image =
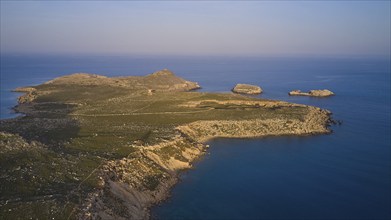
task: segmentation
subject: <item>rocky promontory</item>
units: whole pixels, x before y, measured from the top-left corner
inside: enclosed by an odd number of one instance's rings
[[[232,92],[242,94],[259,94],[263,92],[263,90],[259,86],[247,84],[237,84],[232,90]]]
[[[25,115],[14,119],[0,120],[0,163],[2,168],[0,172],[0,212],[3,219],[21,219],[27,217],[43,219],[149,219],[149,208],[167,197],[171,188],[178,181],[178,173],[182,170],[191,168],[194,161],[204,154],[206,150],[205,141],[218,137],[235,138],[248,138],[287,135],[309,135],[329,133],[330,112],[316,107],[279,101],[262,99],[236,94],[226,94],[193,92],[199,85],[181,78],[165,69],[145,76],[109,77],[85,73],[79,73],[60,77],[40,85],[16,89],[24,94],[15,108]],[[245,87],[245,91],[259,91],[260,88]]]
[[[323,90],[311,90],[308,92],[303,92],[300,90],[294,90],[288,93],[291,96],[304,96],[321,97],[326,97],[335,95],[334,93],[329,90],[325,89]]]

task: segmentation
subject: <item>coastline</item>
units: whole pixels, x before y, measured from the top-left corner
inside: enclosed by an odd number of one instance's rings
[[[207,151],[206,142],[216,138],[260,138],[274,136],[285,136],[289,135],[300,136],[318,135],[332,133],[328,127],[331,123],[330,112],[318,108],[310,107],[321,120],[319,125],[310,121],[316,116],[310,117],[302,125],[307,127],[300,131],[288,132],[291,129],[287,129],[287,132],[264,133],[251,134],[251,130],[247,135],[233,135],[206,137],[197,137],[197,139],[188,135],[188,131],[183,131],[184,126],[188,128],[188,124],[176,129],[182,134],[170,143],[159,144],[152,146],[147,146],[141,149],[141,155],[153,161],[163,169],[167,171],[168,179],[164,179],[164,181],[160,182],[156,189],[152,191],[147,191],[143,190],[139,191],[135,188],[129,189],[128,186],[112,186],[115,182],[109,179],[107,174],[103,174],[105,181],[104,185],[108,185],[108,191],[117,191],[116,188],[120,187],[122,193],[128,194],[127,203],[136,207],[126,214],[129,219],[150,219],[151,215],[150,210],[157,205],[169,198],[171,189],[178,183],[178,176],[183,172],[191,168],[194,162],[201,159]],[[171,144],[174,144],[178,141],[184,141],[189,142],[197,149],[195,154],[191,157],[189,157],[186,163],[180,160],[169,164],[162,162],[160,156],[151,152]],[[102,207],[101,198],[94,197],[87,202],[84,206],[90,209],[82,208],[84,212],[80,217],[82,219],[90,218],[95,219],[94,213],[105,211],[96,207]],[[116,162],[115,167],[119,167],[123,164],[130,163],[125,161]],[[126,180],[119,178],[116,182],[126,182]],[[104,197],[104,191],[99,192],[100,197]],[[122,218],[119,216],[114,216],[114,218]]]
[[[268,136],[326,134],[331,132],[328,127],[331,122],[331,112],[316,107],[279,101],[261,99],[233,94],[187,92],[200,86],[196,83],[187,81],[177,77],[166,69],[143,77],[111,78],[90,74],[75,74],[58,78],[37,86],[17,89],[26,93],[18,99],[19,104],[15,109],[27,116],[0,121],[0,131],[10,133],[4,141],[6,145],[13,138],[21,138],[27,145],[36,141],[42,144],[45,149],[40,157],[50,154],[54,156],[40,165],[47,168],[57,160],[58,153],[73,152],[64,162],[63,166],[68,168],[65,174],[56,171],[54,176],[46,177],[49,185],[53,179],[70,187],[69,192],[65,190],[66,204],[55,200],[55,206],[64,207],[57,215],[83,219],[113,218],[118,219],[150,219],[150,208],[168,197],[171,189],[178,181],[179,172],[191,168],[193,163],[204,155],[207,149],[205,142],[214,138],[258,138]],[[78,197],[79,202],[69,201],[69,197]],[[17,151],[15,155],[23,155],[23,151]],[[42,175],[38,168],[35,175]],[[76,188],[71,186],[76,183]],[[136,89],[131,85],[137,85]]]

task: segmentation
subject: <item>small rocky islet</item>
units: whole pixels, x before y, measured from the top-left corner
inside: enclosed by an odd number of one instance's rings
[[[148,219],[150,207],[166,198],[171,188],[177,181],[179,171],[192,167],[192,162],[204,154],[206,150],[205,141],[218,137],[237,138],[288,135],[310,135],[330,133],[329,125],[332,121],[329,111],[311,106],[257,98],[235,94],[225,94],[198,92],[192,91],[201,87],[197,83],[188,81],[177,76],[169,70],[165,69],[145,76],[117,77],[108,77],[91,74],[81,73],[60,77],[40,85],[15,89],[15,91],[26,93],[18,99],[19,103],[14,109],[25,115],[16,118],[0,120],[0,162],[2,169],[0,179],[0,218],[7,219],[37,218],[42,219]],[[248,91],[259,91],[259,89],[246,86],[238,86]]]
[[[335,95],[332,91],[325,89],[321,90],[311,90],[308,92],[303,92],[300,90],[294,90],[288,93],[291,96],[304,96],[321,97],[326,97]]]
[[[255,85],[245,84],[237,84],[232,90],[232,92],[240,94],[248,94],[252,95],[257,94],[261,94],[263,91],[261,87]]]

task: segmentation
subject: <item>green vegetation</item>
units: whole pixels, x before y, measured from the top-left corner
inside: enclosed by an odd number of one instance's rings
[[[194,83],[187,89],[185,81],[170,74],[158,74],[145,77],[123,78],[98,78],[86,75],[58,79],[52,82],[34,87],[32,98],[28,103],[21,104],[15,109],[27,115],[21,118],[0,121],[0,166],[2,170],[0,177],[0,219],[29,218],[48,219],[53,217],[76,216],[89,194],[99,188],[102,175],[102,167],[110,161],[119,161],[124,158],[130,160],[122,167],[115,170],[116,177],[110,176],[112,180],[120,181],[135,185],[140,180],[142,186],[151,191],[155,190],[168,174],[156,163],[139,155],[140,148],[174,140],[180,134],[175,127],[198,121],[223,120],[287,119],[290,124],[292,119],[303,121],[309,110],[307,106],[293,105],[276,101],[256,99],[235,94],[222,94],[191,92],[182,92],[194,88]],[[195,144],[190,140],[186,142],[176,143],[174,147],[169,145],[152,151],[164,160],[174,159],[185,162],[192,162],[189,158],[184,156],[183,151]],[[114,195],[103,197],[107,201],[117,205],[117,214],[124,217],[127,209]],[[148,94],[148,89],[154,89],[152,94]]]

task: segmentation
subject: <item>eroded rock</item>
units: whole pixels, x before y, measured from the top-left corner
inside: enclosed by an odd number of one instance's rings
[[[323,90],[311,90],[308,92],[303,92],[300,90],[294,90],[288,93],[291,96],[305,96],[322,97],[326,97],[335,95],[334,93],[329,90],[325,89]]]
[[[232,90],[232,92],[236,93],[245,94],[259,94],[263,92],[263,90],[258,86],[247,84],[237,84]]]

